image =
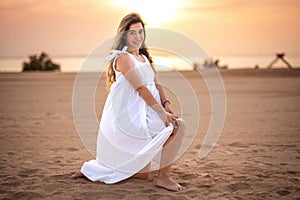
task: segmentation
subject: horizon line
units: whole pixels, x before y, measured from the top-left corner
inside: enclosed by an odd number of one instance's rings
[[[280,53],[283,51],[276,51],[278,52],[268,53],[228,53],[219,53],[214,55],[212,54],[208,54],[212,57],[221,56],[235,56],[239,57],[248,56],[270,56],[278,54],[276,53]],[[80,58],[87,57],[90,55],[88,54],[66,54],[50,55],[48,54],[50,58],[54,59],[57,58]],[[38,53],[36,54],[30,54],[26,56],[24,55],[0,55],[0,59],[14,59],[29,58],[29,56],[36,55],[40,54]],[[287,57],[292,56],[299,56],[300,58],[300,53],[287,53],[283,52]],[[99,57],[97,56],[91,56],[94,57]],[[98,56],[101,57],[101,55]],[[103,56],[104,57],[108,55]],[[42,50],[41,52],[43,52]],[[45,53],[47,53],[46,51]]]

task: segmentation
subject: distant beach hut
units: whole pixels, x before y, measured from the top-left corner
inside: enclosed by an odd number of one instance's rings
[[[276,58],[269,64],[268,69],[272,68],[272,67],[278,60],[282,60],[288,67],[288,68],[293,69],[293,68],[289,62],[284,59],[285,53],[277,53],[276,56]]]

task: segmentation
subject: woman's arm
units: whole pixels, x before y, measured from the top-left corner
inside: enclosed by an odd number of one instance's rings
[[[159,93],[161,100],[161,104],[164,106],[170,104],[170,103],[167,99],[164,92],[162,87],[161,84],[158,83],[157,78],[155,78],[155,83],[156,87],[159,92]]]
[[[174,117],[173,114],[168,113],[163,109],[149,90],[141,81],[139,76],[133,67],[129,55],[125,54],[119,56],[116,62],[116,69],[122,73],[125,77],[138,93],[139,93],[146,103],[149,106],[154,110],[155,110],[165,123],[167,126],[169,123],[173,123],[175,127],[178,123],[175,115]]]
[[[167,99],[162,86],[163,85],[159,84],[157,77],[155,77],[155,83],[156,87],[159,92],[159,94],[161,99],[161,103],[167,112],[168,112],[176,116],[177,117],[173,111],[171,110],[170,105],[170,101]]]
[[[142,83],[136,72],[134,69],[129,56],[128,54],[122,54],[117,58],[116,65],[116,69],[121,72],[134,88],[140,94],[147,104],[147,105],[151,107],[156,104],[158,104],[157,100],[154,97],[147,87]]]

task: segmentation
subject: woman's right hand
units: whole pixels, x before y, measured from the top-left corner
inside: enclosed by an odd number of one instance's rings
[[[179,125],[178,115],[177,117],[175,114],[168,112],[165,111],[166,116],[166,120],[164,121],[166,126],[169,126],[170,123],[173,124],[174,127],[180,126]]]
[[[170,123],[173,124],[174,127],[177,127],[179,124],[178,117],[175,115],[171,113],[165,111],[161,105],[157,104],[154,105],[150,107],[158,114],[161,119],[165,124],[167,126],[171,125],[170,124]]]

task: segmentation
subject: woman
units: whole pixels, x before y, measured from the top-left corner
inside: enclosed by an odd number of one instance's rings
[[[107,80],[109,92],[103,111],[100,123],[97,142],[97,153],[96,160],[92,160],[84,163],[80,171],[74,173],[71,178],[76,178],[84,176],[93,181],[100,181],[109,184],[115,183],[131,177],[142,179],[149,179],[149,172],[155,168],[155,160],[159,165],[158,176],[154,185],[173,191],[180,191],[184,188],[170,177],[171,164],[174,160],[180,146],[185,130],[185,123],[175,115],[170,108],[170,101],[166,99],[165,95],[161,86],[156,81],[152,60],[145,45],[145,36],[144,23],[138,14],[133,13],[124,17],[119,25],[117,38],[113,47],[113,54],[108,58],[112,60],[107,71]]]

